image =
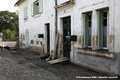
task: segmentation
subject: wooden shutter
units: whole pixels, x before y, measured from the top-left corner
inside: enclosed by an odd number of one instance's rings
[[[103,45],[103,41],[102,38],[103,40],[102,33],[103,35],[102,26],[102,21],[103,23],[102,19],[103,21],[102,15],[102,11],[100,9],[98,12],[98,16],[97,14],[98,18],[98,49],[102,49]]]
[[[32,3],[31,6],[31,16],[34,16],[34,9],[33,4],[35,3]]]
[[[43,0],[39,0],[39,13],[42,13],[43,11]]]
[[[24,6],[24,19],[27,19],[28,18],[27,11],[28,11],[26,6],[25,8]]]
[[[83,14],[83,30],[84,42],[84,48],[88,47],[88,15],[87,14]]]
[[[27,29],[25,32],[25,41],[26,45],[29,45],[29,31]]]

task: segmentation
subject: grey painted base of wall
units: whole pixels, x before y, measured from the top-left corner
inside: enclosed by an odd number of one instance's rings
[[[111,74],[115,74],[120,75],[120,53],[115,53],[115,58],[116,56],[115,60],[103,58],[90,55],[82,54],[78,52],[77,53],[77,48],[74,48],[74,63],[79,65],[93,69],[97,71],[98,71]]]
[[[41,52],[41,47],[28,45],[22,44],[20,44],[20,49],[30,49],[37,52]]]

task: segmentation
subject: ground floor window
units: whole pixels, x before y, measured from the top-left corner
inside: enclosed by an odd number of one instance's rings
[[[84,48],[91,48],[91,44],[92,30],[92,12],[88,12],[90,13],[84,13],[83,16],[83,28],[84,34],[83,32],[84,36]]]
[[[104,9],[103,10],[99,10],[97,11],[98,15],[97,14],[98,18],[97,16],[98,20],[98,49],[107,49],[108,47],[108,10]]]

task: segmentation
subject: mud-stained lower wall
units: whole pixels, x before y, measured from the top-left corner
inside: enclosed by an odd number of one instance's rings
[[[110,59],[102,57],[91,55],[85,54],[78,51],[77,50],[79,49],[75,48],[74,49],[74,63],[79,65],[87,67],[93,69],[97,71],[101,71],[106,73],[115,74],[119,74],[120,76],[120,70],[119,72],[120,68],[120,54],[118,53],[114,53],[115,57],[114,55],[115,59]]]
[[[109,38],[109,50],[110,52],[114,52],[114,35],[110,35]]]
[[[79,35],[81,36],[78,36],[78,46],[79,48],[83,48],[83,35]]]
[[[29,46],[31,45],[27,46],[24,44],[19,44],[21,50],[22,49],[30,49],[37,52],[41,52],[41,47],[35,46]]]
[[[24,43],[23,42],[25,39],[25,35],[21,33],[19,39],[20,43]]]
[[[98,42],[98,36],[92,36],[92,48],[93,50],[97,50]]]

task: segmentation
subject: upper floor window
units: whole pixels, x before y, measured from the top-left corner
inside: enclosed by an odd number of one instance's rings
[[[83,32],[84,38],[84,48],[91,48],[91,41],[92,37],[91,39],[92,35],[92,12],[88,12],[90,13],[84,13],[83,16],[83,30],[84,34]]]
[[[39,2],[37,1],[33,3],[34,13],[34,15],[39,14]]]
[[[98,49],[108,49],[108,10],[106,10],[102,9],[104,10],[99,10],[97,11],[98,15],[97,14],[98,18]]]
[[[32,16],[39,14],[43,12],[43,0],[37,0],[32,4],[32,8],[31,11],[32,9],[31,13],[32,11]]]

